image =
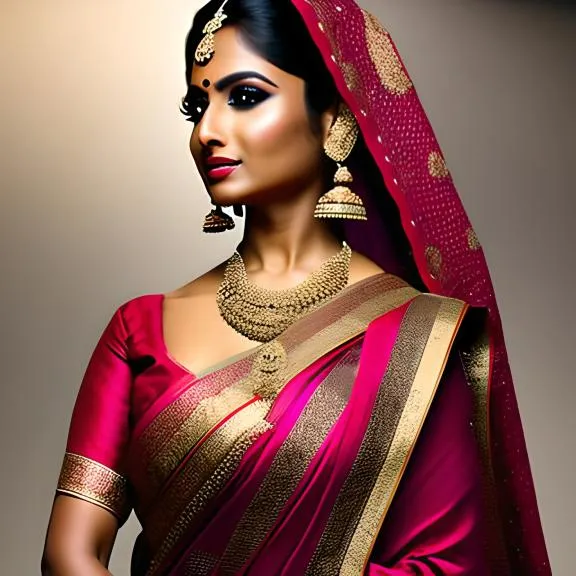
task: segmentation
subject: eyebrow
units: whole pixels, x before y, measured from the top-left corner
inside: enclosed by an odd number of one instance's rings
[[[214,86],[217,91],[221,92],[225,90],[230,86],[237,82],[244,80],[253,78],[258,79],[278,89],[278,85],[265,76],[255,71],[240,71],[228,75],[215,82]]]

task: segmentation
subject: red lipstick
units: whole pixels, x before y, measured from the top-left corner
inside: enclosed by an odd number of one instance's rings
[[[223,180],[231,174],[239,166],[241,161],[225,157],[217,156],[209,156],[204,162],[206,174],[209,179],[214,182]]]

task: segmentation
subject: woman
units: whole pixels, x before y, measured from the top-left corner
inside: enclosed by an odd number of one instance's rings
[[[234,226],[220,206],[232,206],[238,216],[246,205],[246,233],[237,253],[222,265],[168,295],[146,295],[127,302],[116,311],[95,350],[79,392],[46,543],[45,574],[104,574],[117,530],[133,508],[144,527],[133,554],[133,574],[211,575],[454,574],[550,574],[498,313],[482,251],[460,203],[436,141],[390,37],[373,17],[348,0],[228,0],[208,3],[196,16],[186,47],[188,92],[182,108],[192,122],[191,151],[215,207],[204,221],[205,232],[219,232]]]

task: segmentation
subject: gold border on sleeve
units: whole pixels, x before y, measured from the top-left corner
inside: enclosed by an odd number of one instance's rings
[[[66,452],[57,487],[57,493],[74,496],[97,505],[116,515],[122,522],[128,515],[127,480],[111,469],[95,461],[77,454]]]

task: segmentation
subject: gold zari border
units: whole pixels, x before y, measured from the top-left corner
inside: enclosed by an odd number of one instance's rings
[[[174,479],[169,478],[179,457],[184,458],[193,447],[189,442],[171,448],[168,468],[157,467],[168,483],[143,520],[150,538],[154,557],[149,574],[155,573],[186,531],[190,529],[197,515],[233,473],[243,454],[257,437],[272,426],[266,419],[275,398],[285,385],[303,370],[326,354],[364,332],[370,322],[381,315],[402,305],[417,296],[419,292],[397,277],[381,274],[349,288],[341,296],[306,316],[277,338],[286,351],[287,361],[283,369],[274,375],[274,394],[243,407],[248,399],[254,398],[254,382],[251,377],[232,382],[222,391],[206,398],[202,403],[202,420],[194,424],[190,422],[190,411],[185,415],[180,426],[195,426],[193,442],[198,446]],[[222,424],[226,415],[239,410],[231,419]],[[253,440],[244,445],[242,433]],[[224,471],[216,473],[215,468],[220,464],[225,467]],[[249,360],[252,364],[258,356],[258,349]],[[156,424],[162,420],[162,413],[156,420]],[[238,421],[245,424],[239,428]],[[213,445],[218,442],[217,450]]]
[[[283,508],[302,479],[314,457],[347,405],[354,381],[363,343],[359,342],[352,349],[334,368],[318,386],[302,412],[294,427],[278,451],[257,493],[250,503],[233,534],[218,566],[219,572],[222,576],[232,576],[238,573],[253,552],[259,546],[273,526]]]
[[[440,381],[444,369],[457,331],[462,321],[467,306],[464,302],[443,297],[434,324],[392,441],[387,458],[379,474],[352,539],[340,571],[340,575],[362,574],[367,564],[376,539],[422,427]],[[423,295],[418,298],[439,298],[431,295]]]
[[[362,288],[363,301],[359,301],[352,286],[348,293],[318,309],[302,319],[275,340],[286,350],[287,357],[283,369],[278,371],[266,385],[273,389],[272,399],[281,391],[285,384],[327,353],[362,333],[373,319],[405,303],[420,293],[396,277],[384,274],[367,280]],[[170,406],[165,414],[160,414],[153,423],[155,429],[166,419],[167,428],[174,428],[174,421],[179,419],[179,425],[170,439],[146,433],[138,443],[140,452],[145,458],[151,496],[160,489],[162,485],[194,446],[229,414],[239,409],[255,395],[254,389],[259,385],[257,371],[253,370],[247,377],[243,377],[217,392],[211,391],[211,386],[202,386],[202,382],[196,382],[191,392],[197,402],[193,407],[187,402],[176,401],[177,410]],[[270,343],[257,349],[250,357],[241,359],[242,366],[247,362],[253,365],[257,363],[259,352]],[[214,375],[210,374],[205,377],[210,381]],[[199,398],[201,391],[206,397]]]
[[[77,454],[66,453],[64,459],[57,487],[57,493],[74,496],[97,505],[109,511],[123,521],[128,516],[127,480],[109,468],[92,460]]]

